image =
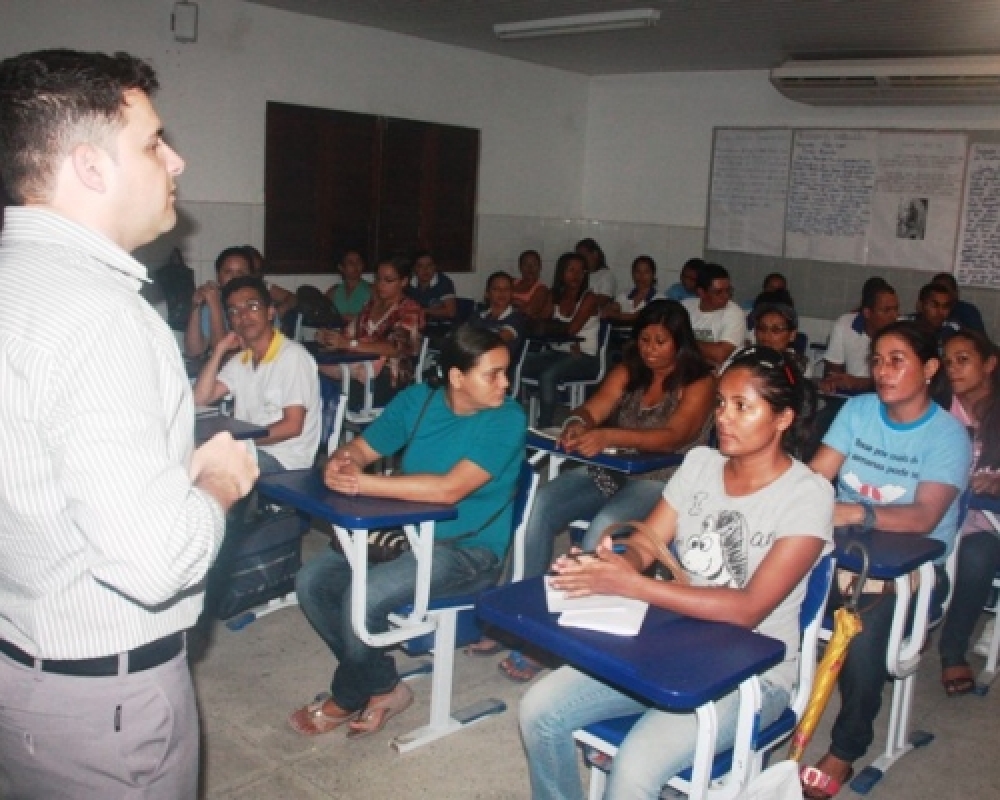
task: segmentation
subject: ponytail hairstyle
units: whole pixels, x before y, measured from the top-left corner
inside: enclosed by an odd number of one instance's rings
[[[482,328],[476,328],[464,323],[454,331],[443,343],[436,368],[426,381],[433,388],[446,388],[450,387],[449,374],[453,368],[464,374],[476,367],[484,354],[498,348],[507,348],[507,344],[498,333]]]
[[[812,442],[817,395],[813,384],[805,378],[793,358],[771,348],[760,346],[750,346],[736,352],[722,374],[738,368],[749,370],[756,380],[757,390],[776,414],[791,408],[795,416],[794,423],[783,433],[782,448],[795,458],[801,459]]]
[[[997,358],[998,362],[990,377],[990,392],[981,407],[974,410],[978,418],[978,428],[977,437],[982,445],[975,469],[1000,469],[1000,353],[998,349],[986,335],[978,331],[967,328],[963,328],[951,335],[951,339],[964,339],[972,345],[984,362],[992,356]]]

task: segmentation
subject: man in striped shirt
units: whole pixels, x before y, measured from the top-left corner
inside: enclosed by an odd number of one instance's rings
[[[196,797],[199,726],[182,633],[194,624],[202,607],[203,579],[221,543],[225,512],[252,487],[258,470],[246,450],[225,434],[193,450],[193,400],[173,334],[137,292],[148,274],[128,253],[174,226],[174,182],[185,163],[163,140],[161,123],[148,98],[158,84],[150,66],[123,53],[110,56],[61,50],[30,53],[0,62],[0,178],[14,205],[7,208],[0,243],[0,698],[0,796],[26,798]]]

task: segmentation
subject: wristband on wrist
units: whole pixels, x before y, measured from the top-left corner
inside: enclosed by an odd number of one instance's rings
[[[875,529],[876,525],[876,514],[874,505],[868,499],[861,499],[860,504],[863,510],[863,519],[860,527],[865,531],[870,531]]]

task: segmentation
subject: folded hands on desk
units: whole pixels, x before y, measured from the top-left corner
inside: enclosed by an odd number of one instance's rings
[[[584,553],[574,546],[568,554],[561,556],[553,563],[551,584],[554,588],[566,592],[567,597],[581,597],[594,594],[633,596],[636,579],[641,577],[634,566],[621,555],[615,552],[611,536],[605,536],[593,552]]]

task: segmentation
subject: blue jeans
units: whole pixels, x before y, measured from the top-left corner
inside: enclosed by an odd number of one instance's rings
[[[618,800],[655,800],[668,780],[693,763],[697,724],[695,713],[672,713],[655,710],[603,683],[570,667],[562,667],[532,686],[520,704],[520,728],[528,759],[533,800],[582,800],[584,795],[580,780],[572,732],[598,720],[639,713],[644,714],[624,740],[613,762],[606,796]],[[739,692],[734,691],[716,702],[718,725],[717,752],[730,748],[734,743],[739,706]],[[789,704],[789,692],[762,679],[762,706],[760,723],[763,728],[776,720]]]
[[[895,601],[895,595],[874,595],[862,594],[859,604],[863,629],[850,643],[838,680],[842,704],[831,733],[830,753],[837,758],[852,763],[865,755],[874,738],[874,723],[880,711],[883,688],[890,677],[886,665],[888,647]],[[942,567],[935,569],[937,579],[932,600],[932,607],[948,594],[948,578]],[[844,603],[835,585],[830,596],[829,609],[831,613]],[[912,618],[915,598],[911,601],[910,614]]]
[[[385,648],[373,648],[362,642],[355,633],[351,621],[350,601],[352,570],[343,554],[331,549],[303,564],[296,580],[296,590],[301,607],[307,618],[338,660],[331,687],[332,698],[343,710],[354,711],[364,707],[372,695],[386,694],[400,682],[394,661]],[[485,548],[452,546],[440,542],[434,545],[430,589],[431,598],[476,592],[494,585],[499,577],[501,565],[495,553]],[[394,560],[370,566],[368,572],[368,607],[366,611],[366,626],[372,634],[388,630],[388,614],[413,599],[416,576],[416,561],[411,551]]]
[[[537,423],[539,427],[547,427],[552,425],[555,409],[558,402],[558,386],[561,382],[596,378],[600,367],[600,361],[596,356],[558,351],[546,351],[527,354],[522,370],[522,376],[538,380],[539,394],[539,415]]]
[[[661,497],[665,484],[659,481],[631,480],[609,499],[601,492],[585,469],[574,469],[563,473],[539,490],[527,525],[525,545],[525,578],[537,577],[546,571],[552,560],[553,542],[556,536],[575,520],[593,520],[583,541],[584,549],[593,549],[597,545],[600,535],[609,524],[635,519],[645,519]]]
[[[940,636],[939,649],[942,667],[951,667],[968,665],[966,658],[970,638],[988,597],[996,571],[1000,563],[1000,538],[993,531],[976,531],[963,536],[956,545],[959,549],[956,572],[956,579],[949,611]]]

